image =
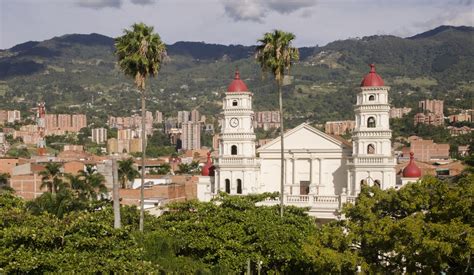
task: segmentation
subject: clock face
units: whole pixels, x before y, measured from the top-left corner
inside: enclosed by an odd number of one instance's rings
[[[230,126],[235,128],[236,127],[239,125],[239,122],[237,118],[231,118],[230,122]]]

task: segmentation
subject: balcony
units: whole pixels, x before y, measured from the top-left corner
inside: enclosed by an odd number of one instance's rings
[[[259,160],[255,158],[249,158],[231,157],[222,157],[218,159],[217,164],[219,166],[232,166],[236,165],[236,166],[240,165],[249,166],[256,166],[260,164]]]

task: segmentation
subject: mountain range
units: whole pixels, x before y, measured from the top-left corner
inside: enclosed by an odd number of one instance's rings
[[[473,77],[474,73],[474,27],[442,26],[407,38],[386,35],[379,35],[335,41],[321,47],[300,47],[300,60],[291,70],[292,82],[284,88],[285,106],[290,124],[305,121],[320,123],[328,120],[349,119],[353,117],[352,108],[356,89],[362,78],[368,71],[367,63],[375,63],[378,72],[392,89],[390,94],[392,106],[416,107],[418,100],[429,98],[444,99],[447,108],[472,108],[474,97]],[[89,34],[69,34],[42,41],[31,41],[0,51],[0,108],[18,108],[26,112],[40,100],[45,100],[49,112],[86,112],[92,121],[98,124],[105,122],[107,115],[124,115],[136,112],[139,106],[132,80],[124,76],[117,67],[114,53],[114,38],[93,33]],[[168,59],[158,77],[149,81],[149,110],[160,110],[171,116],[180,110],[197,108],[207,115],[219,114],[222,94],[232,79],[236,67],[253,93],[257,110],[272,110],[277,108],[277,98],[271,77],[263,77],[258,66],[253,59],[254,46],[208,44],[201,42],[178,42],[167,46]]]

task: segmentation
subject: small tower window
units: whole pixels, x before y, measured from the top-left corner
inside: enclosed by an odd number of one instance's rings
[[[367,154],[375,154],[375,146],[373,144],[369,144],[367,147]]]
[[[369,97],[369,101],[374,101],[375,100],[375,96],[374,95],[370,95]]]
[[[233,100],[232,105],[233,106],[238,106],[238,101],[237,100]]]
[[[230,194],[230,181],[229,179],[225,179],[225,192],[229,194]]]
[[[242,194],[242,183],[241,179],[237,179],[237,194]]]
[[[376,126],[375,118],[373,117],[369,117],[367,121],[367,127],[370,128],[375,128]]]
[[[237,146],[236,145],[232,145],[231,148],[231,155],[237,155]]]

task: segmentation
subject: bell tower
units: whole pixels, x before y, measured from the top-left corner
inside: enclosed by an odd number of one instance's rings
[[[256,137],[254,133],[253,122],[252,98],[253,94],[249,91],[245,83],[241,80],[239,71],[236,71],[234,79],[228,88],[223,101],[223,116],[219,148],[219,157],[216,166],[216,174],[217,190],[233,194],[247,194],[257,192],[258,188],[257,184],[260,167],[256,155],[256,148],[255,143]]]
[[[357,101],[355,107],[355,117],[356,123],[352,138],[353,140],[353,153],[352,158],[348,162],[349,170],[348,181],[348,191],[350,195],[357,195],[360,191],[362,185],[366,184],[371,186],[376,185],[383,189],[387,189],[395,186],[396,180],[395,168],[396,162],[391,150],[391,132],[389,122],[389,114],[390,106],[388,102],[388,93],[391,87],[385,86],[383,79],[376,73],[374,64],[370,64],[371,70],[362,80],[360,89],[357,95]]]

